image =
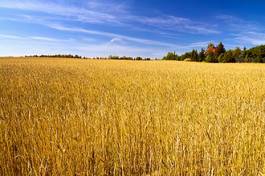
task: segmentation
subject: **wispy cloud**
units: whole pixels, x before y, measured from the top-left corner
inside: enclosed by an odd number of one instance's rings
[[[171,43],[153,40],[135,37],[128,36],[110,32],[106,32],[97,30],[91,30],[84,28],[73,26],[66,26],[55,22],[51,22],[48,20],[40,18],[36,18],[32,16],[26,16],[24,15],[19,18],[13,18],[12,20],[25,22],[42,25],[55,30],[63,32],[76,33],[80,33],[86,35],[98,36],[102,36],[108,38],[111,43],[115,43],[119,42],[119,44],[123,43],[127,41],[127,44],[132,44],[132,43],[144,45],[142,48],[151,47],[173,48],[174,49],[184,47],[182,46]],[[55,41],[56,39],[44,37],[29,37],[26,39],[34,39],[49,41]],[[19,37],[19,39],[24,39],[26,38]],[[12,36],[13,39],[16,36]]]
[[[84,28],[74,27],[68,27],[58,24],[45,24],[49,27],[57,30],[71,32],[76,32],[88,34],[98,35],[107,37],[112,38],[118,38],[123,40],[127,40],[127,41],[139,43],[147,45],[152,45],[163,46],[172,47],[177,46],[174,44],[163,42],[152,40],[140,38],[117,34],[109,32],[105,32],[93,30],[89,30]]]
[[[60,39],[47,37],[39,36],[33,36],[31,37],[30,38],[30,39],[35,40],[45,41],[52,42],[60,42],[69,41],[67,40]]]
[[[24,38],[16,35],[2,34],[0,34],[0,38],[5,39],[24,39]]]
[[[249,21],[235,16],[223,14],[221,15],[217,15],[216,17],[220,22],[224,22],[220,25],[224,25],[225,26],[221,26],[226,30],[234,31],[238,32],[247,31],[251,31],[260,30],[261,26],[260,26],[256,23],[252,21]]]
[[[28,42],[29,46],[33,46],[32,41],[40,44],[47,43],[51,44],[60,42],[57,52],[63,49],[76,52],[85,55],[89,53],[100,55],[116,55],[147,56],[160,57],[169,51],[175,51],[179,54],[191,49],[198,49],[207,45],[208,43],[207,39],[203,39],[203,42],[197,42],[203,37],[198,37],[207,35],[212,36],[218,35],[223,32],[215,25],[204,22],[196,21],[189,18],[181,17],[159,13],[158,15],[148,16],[137,14],[129,8],[125,1],[96,0],[82,1],[64,1],[26,0],[22,1],[18,0],[0,0],[0,9],[11,9],[16,10],[16,14],[9,14],[6,16],[1,16],[0,20],[6,20],[25,24],[25,26],[33,26],[37,28],[42,28],[51,32],[55,32],[61,36],[73,37],[75,40],[55,38],[50,36],[43,35],[39,29],[33,36],[29,35],[7,35],[1,34],[0,38],[4,38],[8,40],[16,40]],[[196,36],[199,38],[192,39],[184,44],[176,38],[182,38],[189,35]],[[222,21],[228,21],[228,17],[222,17]],[[82,39],[78,41],[77,36]],[[85,38],[90,39],[85,42]]]
[[[15,40],[34,40],[39,41],[54,42],[63,42],[71,40],[69,38],[68,40],[62,39],[54,38],[42,36],[20,36],[16,35],[4,34],[0,34],[0,38],[4,39]]]
[[[194,42],[187,45],[183,45],[165,42],[161,42],[159,41],[146,39],[134,37],[131,37],[108,32],[97,31],[93,30],[88,30],[83,28],[67,27],[57,24],[50,24],[49,27],[54,29],[59,30],[71,32],[77,32],[91,34],[105,36],[111,38],[110,42],[113,43],[117,41],[122,41],[122,40],[139,43],[141,44],[148,45],[145,47],[152,47],[156,46],[159,47],[163,46],[164,48],[173,49],[183,49],[198,48],[205,47],[209,42],[210,41],[198,42]]]
[[[23,21],[25,22],[32,23],[42,25],[50,28],[53,29],[64,32],[79,33],[87,34],[106,37],[109,38],[112,43],[119,41],[119,42],[124,41],[132,42],[140,44],[146,45],[146,47],[150,46],[154,46],[167,48],[174,49],[179,48],[183,48],[204,47],[205,42],[196,42],[189,45],[183,45],[172,43],[159,41],[136,37],[126,36],[128,35],[123,35],[115,33],[96,30],[92,30],[84,28],[73,26],[66,26],[62,24],[56,22],[52,22],[48,20],[40,18],[35,18],[34,16],[24,15],[19,17],[21,19],[13,18],[13,20]]]
[[[132,18],[146,25],[150,25],[151,26],[160,28],[173,31],[177,31],[189,33],[206,34],[218,34],[221,32],[213,27],[215,26],[213,26],[208,24],[202,23],[196,21],[192,21],[191,19],[180,17],[174,16],[170,16],[164,15],[160,17],[143,17],[139,18],[140,17],[134,17]]]
[[[235,37],[236,35],[235,39],[242,43],[246,43],[254,46],[256,45],[260,45],[265,44],[265,35],[264,33],[256,32],[243,32],[245,33],[236,34]]]
[[[117,38],[112,39],[106,42],[102,42],[97,44],[93,42],[83,40],[83,41],[74,40],[70,39],[60,40],[62,39],[40,36],[23,36],[4,34],[0,34],[0,39],[3,41],[0,43],[0,47],[4,46],[5,50],[1,51],[0,55],[10,55],[7,53],[11,53],[15,56],[38,54],[66,54],[70,53],[74,54],[77,53],[84,56],[94,57],[98,56],[102,56],[106,57],[110,55],[114,55],[123,56],[123,55],[137,57],[135,56],[150,57],[156,57],[158,58],[165,53],[167,49],[162,47],[158,47],[151,46],[147,47],[133,46],[127,43],[120,43],[121,40]],[[56,44],[60,41],[60,45]],[[16,41],[14,44],[14,40]]]
[[[63,39],[55,38],[44,36],[23,36],[4,34],[0,34],[0,39],[6,39],[9,44],[9,42],[13,43],[13,40],[18,41],[17,45],[10,45],[5,42],[0,43],[0,47],[4,43],[5,43],[5,50],[4,52],[1,52],[1,55],[6,55],[3,53],[9,53],[13,50],[17,50],[12,55],[19,55],[42,54],[56,54],[60,53],[62,54],[73,53],[77,53],[84,56],[91,56],[89,57],[116,55],[121,56],[126,55],[136,57],[134,56],[150,57],[159,58],[169,51],[175,51],[180,54],[186,51],[194,48],[197,49],[203,47],[208,41],[202,42],[192,43],[185,45],[177,46],[179,45],[170,45],[166,47],[158,47],[153,45],[149,45],[144,47],[131,45],[131,43],[125,42],[119,38],[113,38],[108,41],[99,43],[92,42],[84,40],[81,41],[72,39]],[[56,44],[60,41],[60,45]],[[49,47],[53,47],[52,51]],[[26,45],[28,47],[22,47]]]
[[[138,29],[147,31],[146,26],[151,27],[155,29],[166,30],[169,32],[178,32],[198,34],[217,34],[221,32],[215,28],[215,27],[209,24],[199,22],[186,18],[168,15],[164,14],[160,16],[156,16],[152,17],[135,15],[129,9],[125,3],[113,3],[113,1],[92,0],[85,3],[82,7],[72,4],[68,5],[51,2],[40,1],[32,0],[26,0],[22,2],[17,0],[12,1],[2,0],[0,3],[0,8],[4,8],[17,9],[27,11],[33,11],[38,12],[65,17],[64,20],[72,20],[79,21],[85,23],[97,23],[113,25],[120,25],[129,27],[131,29]],[[141,27],[132,27],[136,25],[145,25]]]
[[[265,30],[264,26],[256,22],[243,19],[235,16],[223,14],[224,15],[219,15],[215,18],[222,21],[223,23],[223,28],[230,34],[230,38],[229,41],[240,45],[249,46],[253,46],[258,45],[265,44],[265,33],[264,35]]]
[[[100,9],[94,9],[92,8],[96,6],[89,7],[89,2],[86,7],[79,7],[72,5],[67,5],[69,6],[63,5],[58,3],[41,1],[31,0],[20,1],[16,0],[12,1],[2,0],[0,3],[0,8],[18,9],[21,10],[32,11],[44,13],[54,15],[63,16],[69,18],[69,19],[83,22],[94,23],[107,23],[105,22],[114,23],[118,23],[118,20],[116,16],[109,11],[109,13],[98,11]],[[94,4],[96,4],[94,0]],[[98,5],[99,7],[99,3],[97,3]]]

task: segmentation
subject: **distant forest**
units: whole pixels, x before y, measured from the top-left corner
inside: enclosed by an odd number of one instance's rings
[[[170,52],[162,59],[165,60],[169,60],[188,61],[202,62],[219,63],[240,63],[247,62],[252,63],[250,62],[257,63],[265,63],[265,45],[261,45],[253,48],[247,49],[244,46],[244,49],[240,49],[239,47],[234,49],[226,50],[222,42],[221,42],[216,46],[212,43],[209,44],[206,50],[204,49],[199,50],[201,51],[193,50],[191,52],[187,52],[182,55],[178,55],[174,52]]]
[[[56,54],[54,55],[35,55],[26,56],[24,57],[29,57],[40,58],[47,57],[62,58],[78,58],[79,59],[84,58],[84,59],[86,58],[78,55],[64,54]]]
[[[25,57],[42,58],[48,58],[46,57],[53,58],[68,58],[85,59],[90,59],[107,60],[143,60],[147,61],[152,60],[159,60],[156,58],[157,59],[145,58],[139,57],[135,57],[121,56],[123,57],[117,56],[101,57],[84,57],[77,55],[65,54],[67,55],[63,54],[57,54],[53,55],[35,55],[25,56]]]
[[[201,51],[195,50],[193,50],[189,52],[187,52],[181,55],[178,55],[174,52],[168,52],[166,56],[162,58],[162,60],[166,60],[187,61],[202,62],[219,63],[244,63],[242,62],[251,63],[265,63],[265,45],[262,45],[248,49],[244,48],[245,49],[240,49],[239,47],[234,49],[226,50],[222,42],[221,41],[218,45],[214,45],[213,43],[208,44],[207,50],[203,49],[199,50]],[[134,60],[138,61],[143,60],[147,61],[152,60],[160,60],[156,58],[155,59],[138,57],[129,57],[125,56],[119,57],[120,56],[99,57],[95,57],[91,58],[68,54],[66,55],[62,54],[59,54],[55,55],[39,55],[25,56],[28,57],[43,57],[66,58],[88,59],[111,60]]]

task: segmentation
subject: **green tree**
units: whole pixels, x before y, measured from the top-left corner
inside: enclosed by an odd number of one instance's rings
[[[184,54],[180,56],[180,60],[182,60],[182,61],[186,59],[191,59],[192,52],[188,52],[184,53]]]
[[[217,63],[218,61],[216,57],[212,54],[210,54],[206,56],[205,61],[208,62],[213,63]]]
[[[217,53],[216,53],[218,57],[220,54],[224,54],[226,51],[224,46],[222,42],[220,42],[217,47]]]
[[[205,50],[202,48],[200,52],[199,51],[198,59],[200,62],[205,61],[205,56],[206,58],[205,54]]]
[[[165,60],[178,60],[178,57],[176,53],[174,52],[168,52],[167,55],[162,59]]]
[[[265,58],[264,60],[265,56],[265,45],[261,45],[250,49],[247,51],[248,57],[251,62],[264,62]]]
[[[225,62],[224,59],[224,53],[223,53],[219,55],[217,59],[219,63],[224,63]]]
[[[242,53],[241,49],[238,47],[236,49],[232,51],[233,53],[233,59],[234,57],[235,61],[239,62],[237,61],[240,61],[240,57]]]
[[[141,57],[136,57],[135,60],[139,60],[137,61],[142,60],[144,59]]]
[[[247,57],[247,50],[245,46],[242,52],[241,50],[241,53],[237,61],[238,62],[248,62],[247,59],[246,55]]]
[[[209,49],[210,48],[215,48],[215,45],[213,43],[209,43],[207,48]]]
[[[234,51],[230,50],[226,52],[223,57],[223,62],[227,63],[234,62],[235,62],[235,58],[233,56],[233,52]]]
[[[193,49],[191,53],[191,60],[194,61],[199,61],[199,56],[197,50],[195,50]]]

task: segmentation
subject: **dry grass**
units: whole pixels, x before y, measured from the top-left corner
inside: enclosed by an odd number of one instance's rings
[[[86,60],[18,59],[1,59],[0,65],[0,175],[157,175],[265,175],[265,65],[255,64],[216,64],[173,62],[90,61]]]

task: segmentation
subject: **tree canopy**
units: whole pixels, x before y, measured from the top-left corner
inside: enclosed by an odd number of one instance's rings
[[[224,45],[221,41],[218,45],[212,44],[214,43],[209,43],[206,49],[202,48],[201,51],[193,50],[189,52],[187,52],[179,56],[174,52],[170,52],[162,59],[165,60],[177,60],[181,61],[188,60],[198,62],[205,62],[218,63],[216,62],[225,63],[246,62],[248,62],[265,63],[265,45],[262,45],[247,49],[246,48],[242,49],[238,47],[234,49],[226,50]]]

